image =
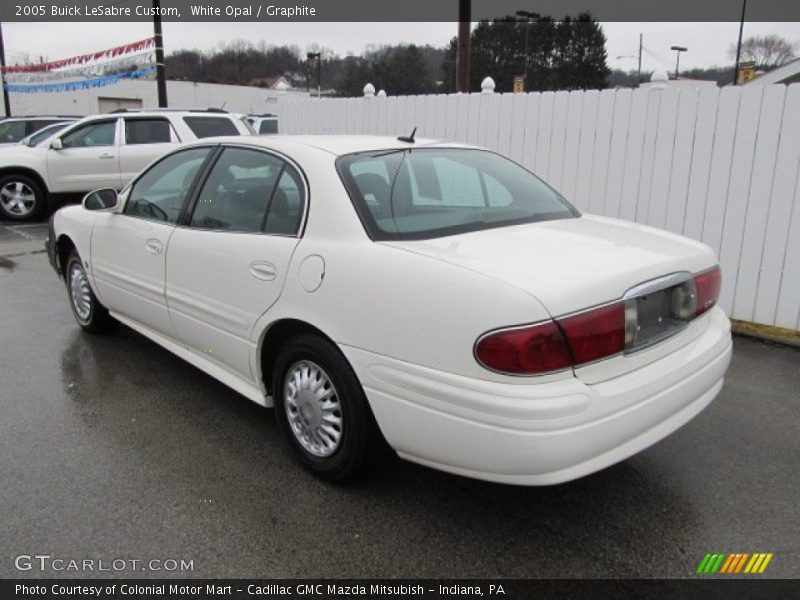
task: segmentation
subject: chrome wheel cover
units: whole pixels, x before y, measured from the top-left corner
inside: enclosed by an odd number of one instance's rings
[[[88,321],[91,315],[91,292],[88,280],[82,267],[78,262],[73,262],[70,267],[69,272],[69,280],[70,298],[76,314],[81,321]]]
[[[14,216],[25,216],[32,212],[34,208],[36,199],[32,188],[23,182],[15,181],[11,181],[4,186],[0,191],[0,203],[7,213]]]
[[[284,382],[284,405],[289,424],[295,438],[306,451],[317,457],[327,457],[333,454],[340,445],[343,429],[342,411],[338,395],[327,373],[315,363],[305,360],[294,363],[288,370]]]

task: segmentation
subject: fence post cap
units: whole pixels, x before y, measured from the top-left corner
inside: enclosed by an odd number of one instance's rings
[[[493,78],[489,76],[486,76],[481,83],[481,93],[486,94],[490,94],[494,93],[496,86],[495,82]]]
[[[371,83],[367,83],[364,87],[363,89],[363,93],[365,97],[374,97],[375,95],[375,88]]]
[[[387,95],[385,91],[385,90],[382,89],[377,92],[377,96],[380,97],[386,97]]]

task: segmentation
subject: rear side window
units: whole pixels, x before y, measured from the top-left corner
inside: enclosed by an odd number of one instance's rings
[[[278,131],[278,125],[277,120],[265,120],[261,122],[259,129],[259,134],[276,134]]]
[[[203,138],[219,136],[233,136],[240,135],[238,130],[234,124],[230,119],[223,117],[187,116],[182,119],[197,138]]]
[[[416,149],[363,153],[344,156],[337,161],[337,167],[364,225],[372,238],[378,240],[407,239],[425,239],[465,232],[547,220],[571,218],[580,214],[555,191],[523,167],[497,154],[482,150],[443,148],[421,148]]]
[[[265,233],[280,235],[295,235],[299,229],[303,208],[303,190],[299,175],[292,167],[287,165],[281,176],[270,204],[265,229]]]
[[[189,190],[200,168],[211,150],[210,148],[192,148],[168,156],[154,165],[141,176],[133,185],[123,212],[131,216],[170,223],[176,223]]]
[[[259,151],[240,148],[225,148],[212,169],[198,197],[190,225],[197,228],[244,232],[261,232],[264,223],[269,201],[285,163],[276,157]]]
[[[166,143],[171,142],[171,124],[165,119],[126,119],[125,124],[126,144],[132,145],[139,144]]]

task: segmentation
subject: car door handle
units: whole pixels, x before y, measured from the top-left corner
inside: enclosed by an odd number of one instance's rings
[[[145,242],[145,246],[148,251],[157,255],[162,253],[163,247],[160,241],[156,239],[149,239]]]
[[[277,275],[277,270],[274,264],[267,262],[259,262],[250,263],[249,271],[252,276],[258,279],[266,281],[271,281],[275,279]]]
[[[106,153],[99,156],[100,159],[111,159],[115,158],[115,155]]]

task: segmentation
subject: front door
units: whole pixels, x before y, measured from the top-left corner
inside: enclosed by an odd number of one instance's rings
[[[137,179],[121,200],[124,204],[123,213],[97,213],[91,242],[92,270],[99,299],[110,310],[169,337],[175,337],[167,310],[165,296],[165,276],[167,250],[191,183],[212,149],[208,147],[186,149],[168,156],[154,165]]]
[[[170,240],[167,256],[167,302],[178,340],[238,375],[252,381],[250,358],[254,348],[250,338],[255,323],[278,299],[282,291],[292,254],[299,241],[297,237],[304,203],[302,181],[295,170],[278,157],[258,150],[228,147],[223,150],[197,196],[196,204],[185,226],[177,229]]]
[[[112,188],[117,189],[121,188],[119,153],[118,118],[104,120],[96,120],[76,126],[59,137],[62,145],[61,149],[47,148],[47,167],[50,191],[57,193],[69,193],[86,192],[101,188]]]

